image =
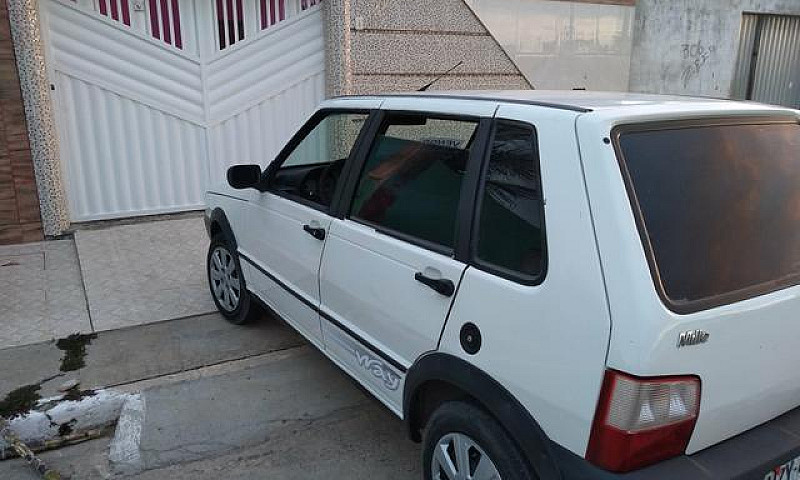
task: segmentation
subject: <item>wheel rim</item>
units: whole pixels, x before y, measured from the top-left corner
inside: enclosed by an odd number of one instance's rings
[[[469,437],[460,433],[449,433],[441,438],[435,445],[431,464],[432,478],[436,480],[502,480],[499,472],[493,461],[477,443]]]
[[[240,276],[234,259],[230,252],[222,246],[218,246],[213,250],[209,266],[209,276],[213,293],[218,303],[225,311],[232,312],[238,307],[241,294],[241,287]]]

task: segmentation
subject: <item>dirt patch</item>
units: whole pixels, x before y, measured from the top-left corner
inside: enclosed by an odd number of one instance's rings
[[[76,386],[67,390],[61,400],[62,401],[79,401],[87,397],[91,397],[96,395],[96,390],[80,390],[77,385]]]
[[[97,333],[87,334],[79,334],[75,333],[65,338],[59,339],[56,343],[57,348],[65,352],[61,362],[60,370],[63,372],[78,370],[85,367],[86,347],[97,337]]]
[[[9,419],[26,414],[35,407],[37,403],[41,398],[39,391],[41,388],[40,384],[24,386],[12,391],[2,400],[0,400],[0,416]]]

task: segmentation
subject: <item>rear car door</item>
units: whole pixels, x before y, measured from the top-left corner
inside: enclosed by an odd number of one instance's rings
[[[368,109],[323,109],[316,114],[289,143],[265,173],[265,192],[255,191],[245,216],[245,226],[239,251],[249,288],[312,342],[322,345],[318,311],[319,301],[318,272],[322,253],[331,219],[331,208],[347,170],[347,160],[369,115]]]
[[[457,232],[459,211],[469,207],[473,186],[466,167],[476,159],[489,126],[489,120],[481,121],[478,116],[458,116],[406,111],[387,111],[366,155],[352,172],[349,199],[342,219],[335,219],[331,225],[320,272],[322,328],[328,353],[394,411],[401,412],[403,380],[406,370],[422,353],[436,349],[442,328],[466,265],[454,258],[459,236]],[[495,106],[489,105],[486,113],[490,115]]]
[[[464,275],[440,343],[440,352],[464,358],[504,386],[531,414],[551,440],[581,455],[585,449],[604,373],[610,323],[603,282],[583,180],[580,157],[574,137],[575,112],[547,107],[506,104],[497,109],[496,120],[478,188],[474,232],[468,257],[470,264]],[[462,329],[470,323],[480,334],[481,342],[479,351],[468,351],[461,340]]]

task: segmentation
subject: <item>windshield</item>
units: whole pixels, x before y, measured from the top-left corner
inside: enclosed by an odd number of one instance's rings
[[[659,126],[652,129],[621,129],[618,145],[627,174],[631,196],[638,208],[639,223],[656,281],[666,302],[676,310],[698,310],[746,298],[797,283],[800,276],[800,124],[765,122],[761,124],[746,124]]]

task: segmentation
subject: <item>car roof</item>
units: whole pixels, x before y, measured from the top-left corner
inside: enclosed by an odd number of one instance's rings
[[[401,97],[426,99],[483,100],[504,103],[527,104],[581,112],[591,112],[596,111],[626,113],[634,109],[645,107],[649,110],[678,111],[689,109],[695,110],[703,107],[715,110],[751,110],[756,106],[760,109],[788,110],[789,108],[763,105],[752,102],[730,100],[706,97],[698,97],[675,95],[661,95],[618,92],[584,91],[510,90],[475,90],[473,91],[446,91],[414,92],[376,95],[343,96],[336,99],[384,99]]]

